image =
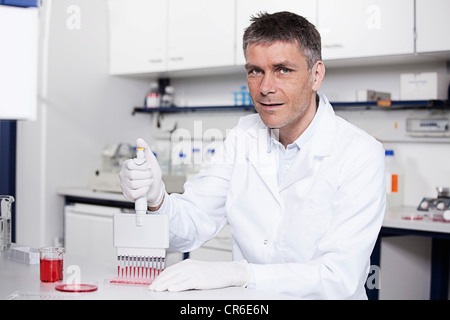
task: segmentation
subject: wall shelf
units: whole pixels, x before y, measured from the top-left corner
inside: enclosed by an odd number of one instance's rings
[[[450,110],[450,102],[447,100],[390,100],[381,100],[377,101],[357,102],[330,102],[335,109],[361,109],[386,110],[384,111],[393,110],[420,109],[433,109]],[[218,111],[254,111],[253,105],[245,105],[243,106],[202,106],[180,107],[173,106],[161,108],[155,108],[135,107],[133,110],[133,115],[136,113],[175,113],[179,112]]]
[[[350,108],[378,110],[394,110],[417,109],[441,109],[450,110],[450,104],[448,100],[377,100],[379,101],[356,102],[331,102],[332,106],[336,109],[345,109]]]
[[[151,108],[139,107],[135,107],[133,110],[133,115],[136,113],[170,113],[185,112],[208,111],[254,111],[253,105],[245,105],[241,106],[203,106],[181,107],[172,106],[170,107]]]

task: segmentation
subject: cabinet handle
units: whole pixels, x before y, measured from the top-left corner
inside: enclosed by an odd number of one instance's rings
[[[148,59],[148,62],[153,63],[161,63],[162,61],[162,59]]]
[[[323,47],[329,49],[334,49],[341,48],[345,47],[341,44],[335,43],[337,44],[324,44]]]
[[[184,60],[183,57],[179,56],[180,57],[170,57],[170,60],[173,61],[180,61]]]

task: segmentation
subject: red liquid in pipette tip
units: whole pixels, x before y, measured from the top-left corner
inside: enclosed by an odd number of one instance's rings
[[[137,267],[122,267],[118,266],[118,274],[117,278],[110,280],[110,284],[118,284],[139,285],[150,285],[153,281],[163,270],[153,268]]]
[[[51,282],[62,281],[63,279],[63,259],[40,259],[40,280],[43,282]]]

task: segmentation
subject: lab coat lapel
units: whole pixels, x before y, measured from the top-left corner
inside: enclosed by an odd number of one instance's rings
[[[254,139],[252,144],[249,149],[248,160],[251,163],[259,177],[261,178],[276,200],[281,204],[278,185],[278,172],[276,154],[277,153],[271,152],[270,137],[267,128],[259,129],[253,131],[251,135]]]
[[[334,131],[335,125],[335,121],[334,112],[330,104],[328,102],[320,104],[319,108],[322,108],[321,115],[311,138],[299,152],[299,156],[294,161],[283,182],[280,187],[280,192],[299,181],[304,180],[313,175],[314,171],[314,166],[318,165],[324,157],[331,155],[333,144],[335,137]]]

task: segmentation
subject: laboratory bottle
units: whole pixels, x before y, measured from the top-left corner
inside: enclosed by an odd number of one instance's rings
[[[207,148],[204,161],[205,164],[208,165],[211,163],[211,160],[215,153],[215,149],[210,147],[208,148]]]
[[[385,150],[385,160],[386,182],[386,203],[387,209],[395,207],[399,207],[403,206],[404,194],[404,174],[403,169],[396,160],[394,150]]]
[[[152,146],[151,149],[156,158],[161,170],[162,174],[166,175],[170,174],[170,156],[168,148],[166,147],[165,146],[163,142],[158,142]]]
[[[188,169],[186,174],[188,178],[194,176],[200,172],[202,165],[203,159],[202,161],[202,156],[201,149],[198,147],[193,147],[192,150],[191,158],[191,162]]]
[[[161,107],[172,107],[174,104],[174,88],[171,86],[166,86],[164,90],[165,91],[161,98]]]
[[[187,164],[186,165],[187,158],[187,154],[182,152],[181,150],[178,154],[176,161],[173,161],[172,164],[173,174],[175,175],[182,176],[186,176],[187,172],[187,168],[186,170]]]
[[[156,82],[152,82],[154,83],[151,83],[149,91],[147,94],[146,99],[146,107],[149,108],[156,108],[160,107],[160,96],[158,84]]]

